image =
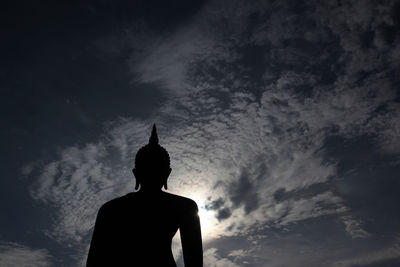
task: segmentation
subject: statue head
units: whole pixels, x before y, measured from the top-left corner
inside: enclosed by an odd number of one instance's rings
[[[153,126],[151,135],[148,144],[139,149],[136,155],[135,160],[135,167],[132,171],[136,179],[136,183],[135,187],[136,191],[139,187],[149,189],[161,189],[162,185],[167,190],[167,180],[171,171],[169,155],[165,148],[159,145],[159,143],[155,123]]]

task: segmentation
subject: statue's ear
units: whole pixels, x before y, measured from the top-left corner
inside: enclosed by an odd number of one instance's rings
[[[140,180],[139,176],[141,175],[138,175],[138,171],[136,169],[132,169],[132,173],[134,174],[136,180],[135,189],[136,190],[138,190],[140,185]]]
[[[139,183],[138,179],[136,179],[135,190],[138,190],[140,185],[140,181]]]
[[[168,168],[166,177],[165,178],[164,184],[163,185],[166,191],[168,189],[167,182],[169,176],[172,170],[171,168]]]

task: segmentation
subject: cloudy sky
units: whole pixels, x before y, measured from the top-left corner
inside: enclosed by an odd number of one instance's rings
[[[317,1],[234,1],[154,1],[105,1],[69,1],[64,4],[57,1],[31,1],[1,8],[0,77],[1,138],[0,221],[0,266],[80,266],[85,262],[97,210],[104,202],[135,190],[131,171],[136,151],[147,142],[153,122],[157,123],[160,142],[170,153],[172,168],[168,191],[195,199],[199,207],[202,226],[205,266],[400,266],[400,138],[400,78],[400,5],[394,1]],[[182,264],[178,235],[174,240],[173,249],[178,264]]]

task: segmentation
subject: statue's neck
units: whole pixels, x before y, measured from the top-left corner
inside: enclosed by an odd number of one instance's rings
[[[162,192],[161,188],[154,188],[148,187],[150,188],[142,187],[141,187],[138,192],[140,194],[150,195],[154,195],[161,194],[163,191]]]

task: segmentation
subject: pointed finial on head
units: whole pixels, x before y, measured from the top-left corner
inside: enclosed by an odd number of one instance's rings
[[[156,126],[154,122],[151,135],[149,140],[149,144],[152,145],[158,145],[159,143],[158,137],[157,135]]]

